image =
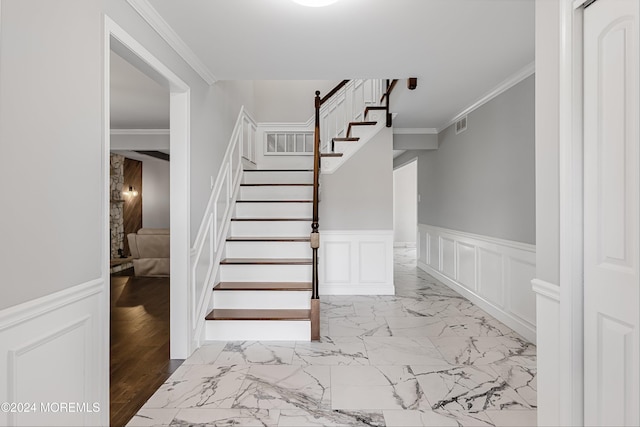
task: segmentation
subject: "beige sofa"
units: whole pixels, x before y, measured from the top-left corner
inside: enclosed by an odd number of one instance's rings
[[[169,276],[170,272],[170,234],[169,229],[160,229],[142,228],[136,233],[132,233],[127,235],[131,255],[133,258],[134,272],[135,276],[149,276],[162,277]]]

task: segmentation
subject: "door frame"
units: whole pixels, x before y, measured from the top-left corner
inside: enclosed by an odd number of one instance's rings
[[[560,15],[559,130],[559,196],[560,244],[559,260],[560,276],[560,368],[560,397],[567,400],[560,403],[560,425],[583,425],[584,413],[584,309],[583,216],[584,212],[583,193],[583,25],[584,4],[589,0],[561,0]]]
[[[171,234],[170,251],[170,359],[184,359],[189,356],[191,351],[190,326],[188,313],[190,262],[190,92],[189,86],[148,50],[108,16],[104,14],[103,77],[103,183],[103,222],[102,239],[104,255],[103,265],[106,301],[106,328],[109,329],[110,279],[108,259],[110,253],[109,208],[110,128],[110,52],[115,48],[125,52],[128,60],[159,83],[168,88],[170,93],[170,230]],[[109,331],[105,334],[107,353],[109,348]]]

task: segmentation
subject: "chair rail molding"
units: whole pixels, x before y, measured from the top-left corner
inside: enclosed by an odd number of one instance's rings
[[[533,343],[536,343],[536,298],[530,284],[536,273],[536,249],[534,245],[437,227],[418,223],[418,267],[430,274],[467,298]]]

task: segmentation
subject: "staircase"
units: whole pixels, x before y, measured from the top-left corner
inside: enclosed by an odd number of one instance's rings
[[[312,219],[313,170],[246,170],[241,187],[220,267],[219,281],[213,289],[213,309],[206,318],[206,340],[311,340],[310,314],[312,261],[309,235]]]
[[[384,126],[390,127],[389,96],[398,80],[387,81],[386,91],[380,100],[384,105],[369,104],[353,116],[335,117],[331,115],[346,109],[329,104],[337,101],[349,80],[344,80],[323,98],[316,92],[315,102],[314,165],[312,170],[245,170],[235,205],[235,215],[231,218],[230,231],[225,243],[217,281],[213,289],[213,309],[205,318],[205,340],[295,340],[306,341],[320,339],[320,305],[318,291],[318,250],[320,245],[318,212],[321,159],[323,172],[333,172],[363,145],[361,139],[368,140]],[[332,123],[333,128],[326,128],[324,133],[333,135],[320,143],[321,114],[325,125]],[[356,135],[355,129],[363,129]],[[385,121],[378,120],[383,114]]]

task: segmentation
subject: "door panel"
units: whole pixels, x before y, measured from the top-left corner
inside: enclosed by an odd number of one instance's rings
[[[640,301],[638,265],[639,261],[639,151],[638,124],[640,115],[639,104],[639,39],[638,30],[640,2],[636,0],[598,0],[586,9],[584,15],[584,192],[584,205],[585,342],[585,425],[639,425],[639,323]]]

